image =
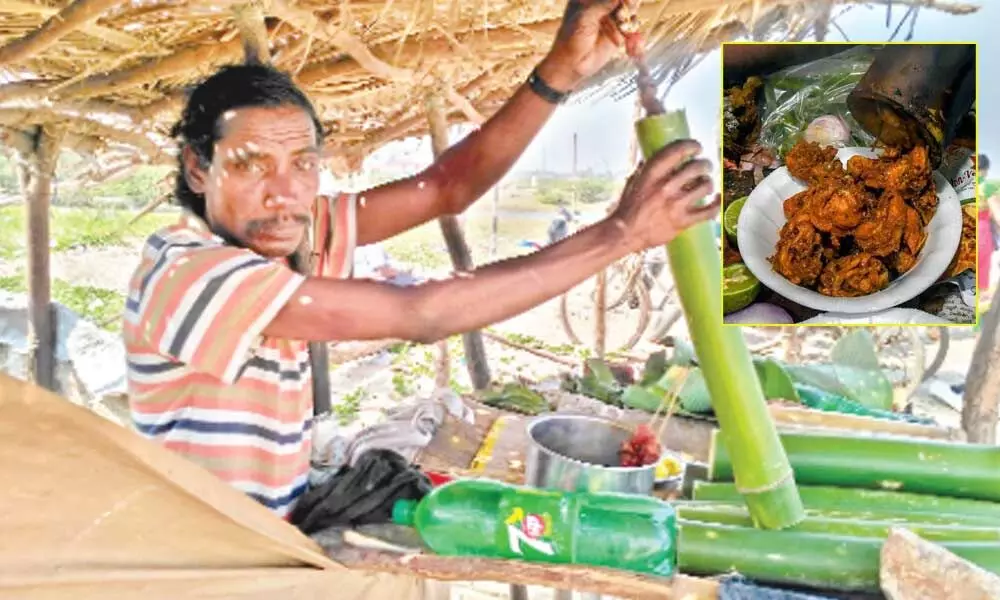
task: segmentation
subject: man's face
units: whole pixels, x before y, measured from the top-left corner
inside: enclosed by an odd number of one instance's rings
[[[297,107],[256,107],[230,111],[222,116],[221,137],[216,143],[212,163],[207,171],[200,169],[193,154],[187,150],[185,162],[192,191],[206,195],[206,218],[213,230],[226,235],[263,256],[275,258],[291,255],[300,244],[310,222],[311,208],[319,188],[319,159],[318,136],[313,123],[306,112]]]

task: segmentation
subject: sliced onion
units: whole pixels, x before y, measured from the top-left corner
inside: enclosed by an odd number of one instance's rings
[[[803,136],[804,140],[808,142],[814,142],[824,146],[830,146],[841,147],[847,145],[851,138],[851,133],[850,128],[843,118],[837,115],[825,115],[817,118],[808,125]]]

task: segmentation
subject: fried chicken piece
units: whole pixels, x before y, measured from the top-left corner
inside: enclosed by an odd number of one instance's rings
[[[935,186],[931,185],[922,193],[913,199],[912,203],[919,213],[923,224],[928,225],[936,213],[939,200]]]
[[[907,249],[901,249],[900,251],[890,257],[889,263],[892,269],[894,270],[900,275],[904,274],[912,269],[917,264],[917,256],[913,254]]]
[[[860,253],[835,259],[826,264],[820,276],[819,292],[824,295],[836,297],[855,297],[868,295],[880,291],[889,285],[889,273],[887,268],[878,258],[866,253]]]
[[[908,205],[905,210],[905,221],[902,239],[902,243],[911,254],[915,256],[920,253],[926,241],[928,236],[923,224],[921,216],[917,210]]]
[[[785,223],[780,232],[775,254],[769,258],[774,270],[795,285],[811,286],[815,283],[823,267],[827,254],[823,246],[821,236],[807,217],[797,217]]]
[[[907,211],[907,206],[902,196],[893,192],[886,192],[879,200],[876,206],[856,229],[854,233],[854,238],[859,248],[865,252],[877,257],[887,257],[898,250],[902,241],[903,232],[906,225]]]
[[[916,265],[919,254],[927,240],[927,234],[920,216],[917,210],[911,207],[907,206],[901,246],[900,250],[890,257],[889,264],[900,276],[909,271]]]
[[[826,179],[841,179],[846,175],[842,164],[837,157],[837,149],[832,147],[826,147],[813,142],[798,141],[785,156],[785,163],[791,175],[811,185],[816,184]]]
[[[924,191],[931,182],[931,171],[927,147],[917,146],[907,154],[900,156],[897,149],[886,149],[882,156],[874,159],[862,156],[851,157],[847,162],[847,175],[863,182],[865,186],[872,189],[897,192],[907,198],[913,197]]]
[[[783,203],[783,209],[786,219],[790,220],[809,205],[816,193],[816,188],[809,188],[786,199]]]
[[[862,223],[865,214],[874,199],[868,192],[859,186],[851,185],[835,185],[831,183],[825,201],[815,207],[814,225],[820,230],[841,237],[849,234]]]
[[[926,146],[918,146],[898,160],[892,160],[886,169],[884,179],[885,183],[884,190],[897,192],[907,198],[913,197],[926,189],[931,182],[931,171],[929,155]]]

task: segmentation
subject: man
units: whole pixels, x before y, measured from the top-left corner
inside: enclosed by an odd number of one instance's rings
[[[174,131],[181,148],[175,196],[187,211],[178,224],[150,237],[130,287],[123,333],[128,356],[131,411],[137,430],[205,467],[284,517],[305,489],[309,470],[312,399],[307,342],[395,338],[427,343],[506,319],[559,295],[629,253],[664,244],[682,230],[718,214],[718,201],[700,207],[699,199],[711,194],[710,162],[694,158],[702,149],[693,141],[678,142],[664,151],[631,180],[616,211],[605,220],[534,254],[485,266],[465,276],[405,288],[367,280],[347,280],[354,246],[379,242],[443,215],[460,214],[505,174],[556,108],[560,96],[603,67],[623,40],[607,19],[617,2],[571,0],[553,45],[532,76],[490,120],[417,176],[380,186],[356,197],[344,195],[317,203],[321,134],[313,107],[287,76],[261,66],[230,67],[211,77],[194,90]],[[311,277],[289,268],[312,223],[316,246]]]
[[[549,245],[553,244],[567,237],[569,233],[569,223],[573,221],[573,216],[564,205],[560,205],[558,213],[553,219],[547,231]]]

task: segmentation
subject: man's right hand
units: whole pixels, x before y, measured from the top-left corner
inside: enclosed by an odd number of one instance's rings
[[[700,205],[700,200],[713,194],[713,187],[710,175],[712,166],[709,160],[694,157],[702,152],[701,145],[692,140],[680,140],[667,146],[647,162],[639,167],[626,184],[617,207],[610,217],[626,230],[628,239],[635,244],[634,252],[664,245],[690,226],[718,217],[720,213],[721,199],[717,196],[710,204]]]

